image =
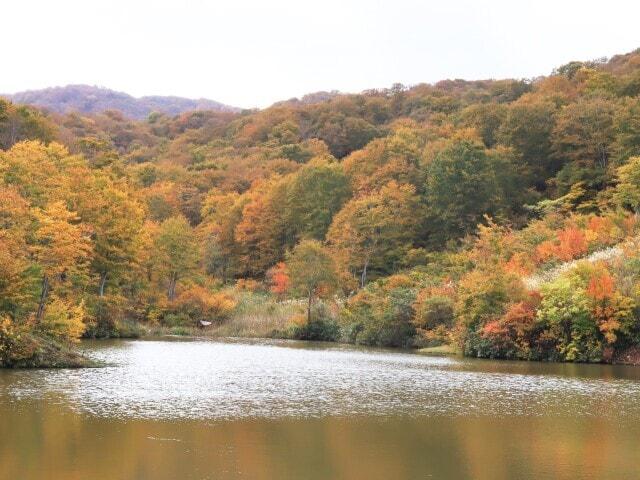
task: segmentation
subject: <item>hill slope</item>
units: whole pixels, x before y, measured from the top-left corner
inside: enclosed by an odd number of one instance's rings
[[[63,87],[57,87],[21,92],[9,95],[1,95],[15,102],[37,106],[61,113],[76,111],[84,113],[97,113],[107,110],[119,110],[128,117],[136,119],[146,118],[151,112],[157,111],[172,115],[195,110],[239,111],[238,108],[230,106],[209,99],[190,99],[172,96],[148,96],[137,98],[125,93],[99,87],[86,85],[70,85]]]

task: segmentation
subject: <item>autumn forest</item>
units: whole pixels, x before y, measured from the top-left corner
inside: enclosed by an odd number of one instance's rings
[[[83,362],[73,347],[80,339],[169,335],[248,336],[343,342],[366,345],[456,351],[472,357],[581,362],[639,363],[640,353],[640,50],[628,54],[559,66],[549,75],[527,80],[455,80],[346,94],[320,92],[258,110],[201,110],[171,115],[154,112],[137,121],[114,109],[96,113],[61,113],[0,99],[0,366],[41,366]]]

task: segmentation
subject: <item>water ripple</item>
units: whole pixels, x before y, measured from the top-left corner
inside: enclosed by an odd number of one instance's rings
[[[289,348],[300,345],[265,341],[248,343],[199,341],[188,342],[133,341],[97,344],[89,350],[91,355],[111,365],[100,369],[36,371],[16,376],[14,371],[2,377],[0,395],[14,399],[35,398],[70,406],[77,411],[103,417],[210,419],[306,417],[377,415],[438,416],[498,416],[511,415],[576,417],[597,416],[640,418],[640,382],[634,379],[609,375],[578,376],[558,374],[556,367],[538,364],[534,367],[506,363],[473,361],[401,353],[343,348]]]

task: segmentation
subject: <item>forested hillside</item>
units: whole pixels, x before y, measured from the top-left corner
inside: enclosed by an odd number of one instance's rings
[[[455,345],[470,356],[575,361],[632,361],[640,357],[640,253],[635,243],[640,209],[640,50],[606,60],[569,63],[536,80],[447,80],[435,84],[367,91],[357,95],[327,94],[300,101],[287,101],[257,112],[200,111],[171,115],[154,112],[138,122],[116,111],[91,114],[43,112],[31,107],[0,100],[0,364],[27,363],[39,350],[42,337],[63,343],[84,336],[115,336],[157,327],[184,333],[204,320],[220,328],[251,315],[257,334],[395,346]],[[533,287],[524,279],[619,243],[624,253],[606,261],[582,263]]]
[[[53,112],[62,113],[79,112],[85,114],[101,113],[108,110],[117,110],[127,117],[134,119],[145,119],[151,112],[158,112],[171,115],[176,115],[187,111],[202,110],[229,111],[239,111],[240,109],[207,99],[190,99],[173,96],[148,96],[137,98],[127,94],[104,88],[86,85],[69,85],[64,87],[54,87],[45,89],[25,91],[9,95],[5,94],[0,96],[17,103],[26,104],[44,108]]]

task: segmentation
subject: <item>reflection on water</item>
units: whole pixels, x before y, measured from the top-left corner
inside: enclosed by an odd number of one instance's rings
[[[239,342],[132,342],[85,343],[91,355],[109,362],[108,368],[75,370],[0,371],[0,478],[69,480],[80,479],[420,479],[424,478],[523,479],[638,478],[640,419],[640,368],[478,361],[371,350],[267,341]]]

